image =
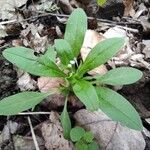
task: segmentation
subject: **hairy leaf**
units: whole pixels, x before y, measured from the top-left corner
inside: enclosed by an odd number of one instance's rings
[[[47,93],[31,92],[23,92],[18,94],[2,99],[4,100],[1,100],[0,103],[0,115],[14,115],[21,112],[29,109],[34,107],[39,103],[45,98],[50,95],[51,95],[51,93]]]
[[[100,87],[96,88],[96,89],[99,99],[99,105],[101,110],[105,113],[111,118],[116,121],[118,121],[122,123],[124,125],[132,129],[138,130],[142,130],[142,123],[140,118],[137,112],[134,108],[124,97],[112,90],[107,88],[101,87]]]
[[[105,63],[111,58],[120,50],[124,43],[124,38],[109,38],[111,39],[107,39],[97,44],[90,52],[83,63],[79,68],[77,72],[78,75],[81,76],[88,71],[89,71]]]
[[[64,65],[68,65],[70,62],[70,61],[74,59],[74,57],[71,46],[69,44],[66,40],[60,39],[59,40],[55,40],[55,47],[60,59],[61,59],[61,61]]]
[[[66,28],[65,34],[64,37],[67,42],[71,45],[73,51],[74,57],[77,57],[80,51],[81,47],[83,43],[84,38],[86,30],[87,30],[87,17],[84,11],[80,8],[77,9],[73,11],[73,12],[70,16],[67,23]]]
[[[85,134],[85,130],[83,128],[79,127],[74,127],[76,128],[72,128],[70,134],[71,140],[74,142],[79,141],[84,135]]]
[[[121,67],[119,68],[113,69],[108,72],[102,76],[97,76],[96,78],[96,82],[98,82],[102,84],[115,85],[124,85],[131,84],[139,80],[142,76],[143,75],[142,72],[134,68],[128,67]]]
[[[32,75],[43,76],[60,77],[66,76],[65,75],[57,66],[53,61],[50,61],[50,59],[41,56],[40,58],[35,56],[33,50],[28,48],[22,47],[12,47],[14,48],[9,48],[7,49],[3,52],[3,56],[8,60],[14,64],[18,67],[29,73],[34,74]]]
[[[66,99],[63,111],[61,115],[61,122],[63,129],[63,133],[65,138],[68,139],[70,138],[71,124],[71,123],[68,112],[67,111],[67,99]]]
[[[75,94],[86,107],[88,109],[92,111],[97,110],[98,110],[99,106],[99,100],[96,92],[95,89],[91,83],[87,81],[82,80],[78,80],[74,86],[73,85],[73,90]]]

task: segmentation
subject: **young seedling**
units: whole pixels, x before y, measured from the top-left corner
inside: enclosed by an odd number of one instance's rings
[[[94,137],[92,133],[89,131],[85,131],[83,128],[79,127],[74,127],[76,128],[72,128],[70,133],[70,137],[73,142],[75,142],[75,144],[76,150],[84,150],[82,149],[87,150],[99,150],[99,148],[98,144],[94,141]]]
[[[60,88],[50,91],[46,93],[34,92],[22,92],[13,96],[7,97],[0,101],[0,115],[14,115],[23,111],[33,108],[45,98],[52,94],[56,92],[62,92],[66,97],[63,111],[61,115],[61,121],[65,138],[70,138],[71,124],[67,110],[68,95],[73,92],[85,106],[89,111],[96,111],[100,109],[105,113],[111,118],[116,121],[118,121],[123,125],[136,130],[142,130],[142,123],[140,118],[138,114],[134,108],[124,97],[112,90],[107,87],[107,85],[125,85],[134,83],[142,77],[142,72],[134,68],[128,67],[124,67],[118,68],[111,70],[107,73],[102,76],[86,76],[89,71],[105,63],[116,54],[117,54],[124,44],[125,39],[121,38],[113,38],[107,39],[97,44],[91,51],[88,55],[84,62],[78,59],[83,42],[86,30],[87,30],[87,17],[85,13],[82,9],[78,8],[71,14],[68,20],[64,37],[64,39],[59,39],[55,40],[54,46],[50,46],[44,55],[38,57],[34,55],[34,51],[31,49],[23,47],[15,47],[9,48],[3,51],[3,56],[18,67],[29,73],[33,75],[39,76],[52,77],[58,77],[64,79],[64,84]],[[58,66],[55,62],[56,60],[56,53],[57,51],[57,57],[59,57],[61,62]]]

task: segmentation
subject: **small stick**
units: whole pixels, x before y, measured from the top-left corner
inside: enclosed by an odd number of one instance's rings
[[[50,112],[26,112],[24,113],[19,113],[16,115],[46,115],[46,114],[50,115]]]
[[[28,121],[32,135],[33,140],[35,145],[35,149],[38,150],[40,150],[38,144],[35,134],[33,128],[30,117],[28,115]]]

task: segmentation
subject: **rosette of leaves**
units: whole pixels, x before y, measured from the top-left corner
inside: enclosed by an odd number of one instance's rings
[[[3,51],[3,55],[7,60],[11,62],[18,67],[29,73],[33,75],[39,76],[52,77],[58,77],[64,79],[64,84],[59,88],[55,91],[49,91],[48,93],[32,92],[22,92],[13,96],[7,97],[0,101],[0,115],[14,115],[20,112],[33,108],[45,98],[50,95],[57,91],[62,92],[66,96],[66,100],[64,104],[64,108],[61,117],[61,121],[65,138],[70,138],[71,122],[67,111],[67,107],[68,95],[73,92],[85,106],[88,110],[92,111],[96,111],[100,109],[115,121],[119,121],[123,125],[136,130],[142,130],[142,123],[140,118],[138,114],[134,108],[124,97],[112,90],[107,87],[107,85],[125,85],[134,83],[142,77],[142,72],[134,68],[128,67],[123,67],[114,69],[103,75],[93,76],[87,76],[87,72],[105,63],[116,54],[117,54],[124,44],[124,38],[113,38],[107,39],[97,44],[91,51],[88,55],[84,62],[78,58],[87,28],[87,17],[85,13],[82,9],[78,8],[79,9],[74,10],[70,16],[67,23],[65,32],[64,39],[56,39],[54,45],[49,47],[45,54],[38,57],[34,55],[34,51],[31,49],[23,47],[16,47],[8,48]],[[60,58],[61,63],[57,65],[56,62],[56,56]]]

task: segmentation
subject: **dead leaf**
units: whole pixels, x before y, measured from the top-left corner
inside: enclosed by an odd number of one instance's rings
[[[45,147],[49,150],[55,150],[53,149],[60,150],[74,150],[74,145],[69,141],[65,139],[64,140],[63,134],[63,130],[59,120],[59,116],[60,117],[58,113],[56,112],[51,112],[50,116],[50,120],[48,121],[43,123],[42,126],[41,132],[42,132],[43,137],[45,141]]]
[[[43,30],[44,26],[42,24],[38,25],[34,25],[33,23],[31,24],[25,24],[27,25],[23,28],[25,29],[21,31],[21,35],[23,39],[23,43],[27,48],[28,46],[34,49],[35,51],[36,52],[38,53],[43,52],[41,53],[45,52],[48,42],[48,38],[46,34],[46,36],[41,36],[41,34]]]
[[[42,92],[47,92],[52,90],[53,89],[59,88],[60,86],[64,84],[64,80],[60,78],[54,77],[56,78],[52,77],[42,77],[38,78],[38,84],[37,82],[39,90]]]
[[[18,8],[22,6],[27,3],[27,0],[0,0],[0,18],[3,20],[7,19],[10,20],[17,19],[17,18],[22,16],[17,16],[20,15],[15,13],[15,9],[16,7]]]
[[[77,124],[81,126],[87,130],[92,132],[93,133],[96,140],[100,146],[101,150],[122,150],[120,149],[127,150],[144,150],[146,144],[142,134],[140,131],[136,131],[122,126],[120,124],[113,121],[109,118],[102,112],[101,111],[93,112],[88,111],[88,110],[83,109],[76,112],[74,116],[77,122]]]
[[[67,14],[71,14],[71,13],[74,9],[71,5],[69,0],[59,0],[58,2],[58,6]]]
[[[37,84],[40,91],[43,92],[48,92],[54,90],[58,88],[63,84],[64,84],[64,80],[60,78],[48,77],[40,77],[37,82],[38,82]],[[55,94],[54,94],[46,98],[46,100],[42,102],[43,105],[47,107],[47,108],[51,110],[64,105],[65,98],[63,94],[57,93]]]
[[[5,30],[5,26],[1,25],[0,26],[0,38],[4,38],[4,37],[8,36],[8,35]]]
[[[89,53],[93,47],[94,47],[101,41],[105,39],[105,37],[103,35],[99,34],[93,30],[87,30],[85,36],[83,44],[81,50],[81,56],[83,60],[84,61]],[[107,71],[107,69],[105,65],[102,65],[88,72],[90,75],[103,74],[105,74]]]
[[[21,91],[31,90],[35,90],[37,88],[37,84],[35,80],[34,81],[28,73],[23,73],[19,78],[17,82],[17,84]]]
[[[123,1],[125,8],[124,12],[124,16],[134,16],[135,15],[135,11],[133,7],[134,1],[135,0],[123,0]]]
[[[150,40],[144,40],[142,41],[145,46],[143,50],[143,52],[145,55],[146,59],[149,58],[150,58]]]
[[[13,136],[13,143],[14,147],[12,148],[12,147],[11,143],[7,145],[6,145],[5,149],[7,150],[11,150],[12,149],[15,148],[15,150],[35,150],[35,145],[32,137],[30,137],[15,135],[17,136]],[[39,145],[40,150],[44,150],[45,149],[44,144],[44,142],[42,138],[37,136],[36,137],[38,143],[38,147]]]

